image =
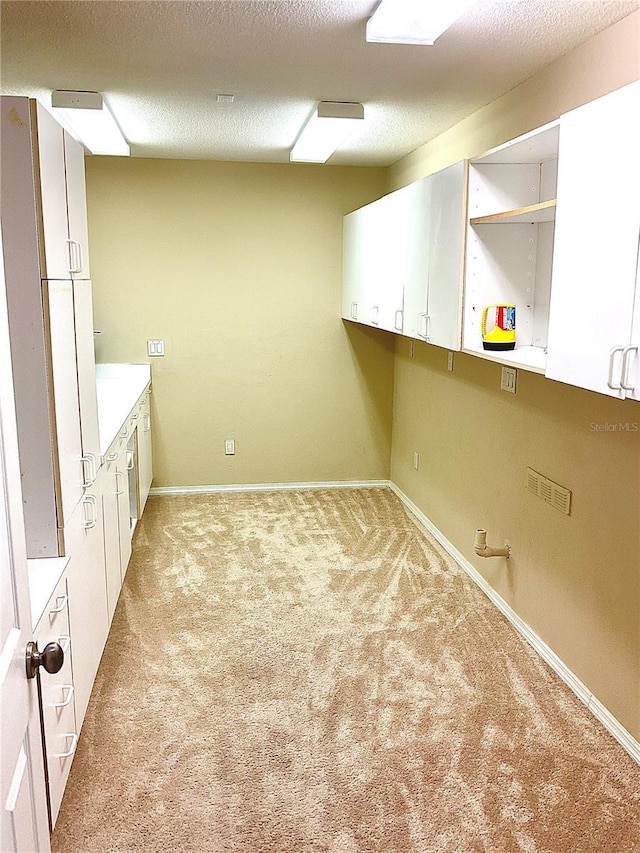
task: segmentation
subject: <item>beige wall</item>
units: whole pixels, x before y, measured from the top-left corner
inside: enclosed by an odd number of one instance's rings
[[[454,374],[446,372],[446,351],[417,342],[413,359],[407,339],[397,340],[391,477],[636,738],[640,738],[640,430],[640,403],[616,401],[520,370],[516,397],[499,391],[500,366],[475,357],[457,354]],[[390,174],[394,188],[556,118],[560,113],[638,77],[639,12],[611,28],[483,110],[395,165]],[[568,518],[524,491],[525,467],[530,466],[573,491],[572,515]],[[509,540],[514,551],[512,561],[478,559],[472,550],[475,527],[487,527],[490,545]],[[413,470],[413,451],[421,452],[420,471]],[[615,425],[598,432],[598,424]],[[616,428],[628,423],[629,432]]]
[[[131,159],[95,157],[86,162],[95,323],[103,333],[98,340],[98,361],[152,362],[154,393],[154,486],[311,481],[389,478],[394,341],[384,333],[345,325],[340,319],[342,215],[381,195],[386,187],[386,170]],[[146,359],[146,338],[164,338],[166,358]],[[237,456],[224,456],[224,439],[236,439]]]

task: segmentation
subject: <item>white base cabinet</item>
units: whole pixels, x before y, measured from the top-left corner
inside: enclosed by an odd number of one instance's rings
[[[74,677],[76,722],[80,731],[107,636],[109,627],[103,521],[101,505],[103,496],[95,489],[87,492],[74,513],[67,529],[70,559],[67,571],[71,636],[73,643],[73,671]]]
[[[55,824],[75,751],[79,729],[76,723],[68,595],[66,576],[62,577],[53,593],[34,632],[34,637],[41,653],[49,642],[59,643],[64,653],[64,664],[57,674],[43,674],[40,679],[41,691],[41,717],[47,783],[49,796],[51,826]]]

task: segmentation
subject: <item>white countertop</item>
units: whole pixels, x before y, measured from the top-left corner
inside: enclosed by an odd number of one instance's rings
[[[96,377],[100,444],[100,455],[104,456],[115,439],[151,378],[151,366],[147,364],[96,364]]]

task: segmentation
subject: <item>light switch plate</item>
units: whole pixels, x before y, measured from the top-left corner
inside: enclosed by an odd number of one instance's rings
[[[147,339],[147,349],[148,357],[159,357],[165,355],[165,349],[164,340],[160,339]]]
[[[503,366],[501,376],[501,389],[510,393],[516,394],[517,380],[517,369],[515,368]]]

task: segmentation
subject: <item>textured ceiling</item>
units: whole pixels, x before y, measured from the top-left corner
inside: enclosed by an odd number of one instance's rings
[[[377,5],[376,0],[215,0],[211,2],[167,2],[163,0],[72,0],[68,2],[5,0],[0,4],[2,93],[31,94],[49,103],[51,90],[60,88],[102,91],[130,142],[133,156],[284,162],[300,128],[318,100],[361,101],[365,106],[366,126],[329,160],[333,164],[388,165],[495,99],[560,56],[640,7],[638,0],[480,0],[431,47],[371,44],[364,41],[365,23]],[[236,95],[233,104],[216,103],[218,93]]]

